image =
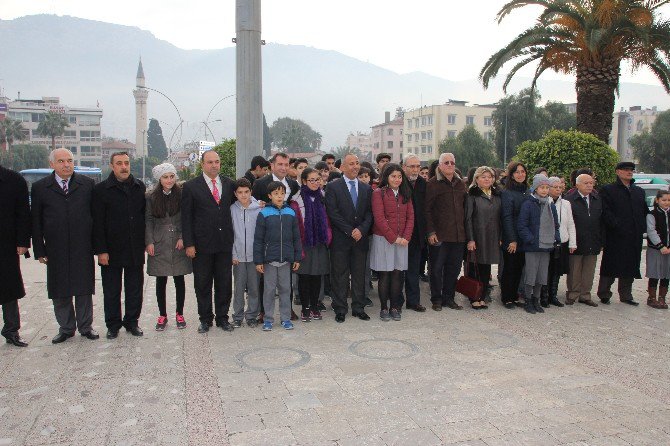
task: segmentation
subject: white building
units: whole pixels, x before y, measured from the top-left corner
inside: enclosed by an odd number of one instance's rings
[[[627,111],[622,107],[619,112],[614,113],[612,131],[610,135],[610,144],[618,153],[622,160],[635,160],[633,150],[628,141],[632,136],[641,134],[644,131],[651,131],[651,126],[654,123],[659,112],[655,106],[650,109],[648,108],[644,109],[640,106],[633,106]]]
[[[491,141],[494,139],[494,127],[492,119],[492,115],[496,108],[496,105],[476,105],[468,106],[466,101],[458,101],[450,99],[447,103],[438,105],[426,106],[416,109],[406,111],[404,115],[404,146],[403,155],[413,153],[419,156],[422,162],[437,158],[439,153],[439,143],[446,138],[454,138],[468,125],[472,125],[487,139]]]
[[[56,138],[56,147],[65,147],[73,152],[76,165],[88,167],[101,167],[101,120],[103,112],[100,108],[72,107],[61,104],[59,97],[43,97],[39,99],[18,99],[7,103],[8,108],[7,117],[21,122],[26,136],[24,143],[37,144],[46,146],[51,150],[52,143],[51,138],[40,135],[37,131],[39,123],[44,120],[48,112],[56,112],[64,115],[70,124],[66,128],[63,136]]]
[[[398,163],[402,160],[403,150],[403,114],[404,112],[402,108],[397,108],[395,117],[392,121],[390,117],[390,112],[385,112],[385,120],[384,122],[371,127],[371,134],[370,143],[372,147],[372,162],[381,153],[387,153],[391,155],[391,162]]]

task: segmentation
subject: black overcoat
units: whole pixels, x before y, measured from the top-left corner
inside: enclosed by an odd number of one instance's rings
[[[94,182],[91,178],[74,172],[69,182],[67,195],[57,182],[54,173],[34,183],[31,190],[33,252],[36,260],[42,257],[47,257],[47,286],[48,296],[50,299],[95,294],[94,255],[92,241],[93,220],[91,207]]]
[[[95,254],[109,253],[109,266],[120,267],[126,267],[143,265],[145,260],[145,192],[146,188],[143,182],[130,176],[128,182],[124,184],[118,181],[112,172],[108,178],[95,186],[93,190],[93,245]]]
[[[605,226],[605,241],[600,272],[601,276],[641,278],[640,267],[643,235],[646,231],[646,216],[648,210],[643,189],[633,184],[628,188],[618,178],[615,183],[604,186],[599,193],[603,203],[603,215]]]
[[[412,188],[412,200],[414,212],[414,228],[411,242],[418,244],[422,249],[426,245],[427,241],[425,213],[424,209],[425,209],[426,181],[423,177],[418,176]]]
[[[25,291],[20,269],[19,257],[17,253],[17,247],[30,247],[30,227],[31,223],[27,183],[19,173],[0,166],[0,305],[5,303],[24,297]]]

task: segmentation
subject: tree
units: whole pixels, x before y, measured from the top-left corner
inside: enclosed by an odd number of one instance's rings
[[[266,121],[265,115],[263,113],[263,152],[265,157],[268,158],[271,156],[271,152],[272,138],[270,129]]]
[[[148,156],[163,160],[167,159],[168,155],[168,150],[163,135],[161,127],[157,119],[152,118],[150,121],[147,133]]]
[[[628,140],[632,147],[637,160],[639,169],[648,172],[665,173],[670,171],[670,111],[665,111],[658,114],[650,132],[646,131],[639,135],[635,135]]]
[[[65,130],[69,125],[67,118],[63,115],[55,112],[49,111],[46,115],[44,120],[39,123],[37,130],[39,134],[45,137],[51,137],[52,143],[52,150],[56,150],[56,138],[63,135]]]
[[[7,143],[7,151],[10,151],[12,145],[14,141],[22,141],[26,139],[26,135],[21,122],[17,120],[6,118],[0,122],[0,144]]]
[[[502,7],[497,16],[498,23],[514,10],[529,5],[540,6],[542,10],[534,26],[524,31],[506,46],[491,56],[480,72],[480,78],[485,88],[507,62],[514,61],[514,65],[507,75],[503,87],[505,91],[510,81],[520,68],[537,62],[531,88],[535,87],[538,78],[547,69],[576,76],[577,106],[577,130],[596,135],[602,142],[607,142],[611,132],[614,108],[614,93],[618,90],[621,71],[620,65],[623,60],[629,61],[634,70],[646,66],[657,76],[666,91],[670,93],[670,68],[668,61],[670,50],[670,23],[659,18],[655,12],[669,0],[511,0]]]
[[[445,138],[439,145],[439,153],[450,153],[454,154],[457,164],[462,172],[466,172],[470,167],[489,166],[498,166],[497,158],[494,152],[494,145],[485,139],[473,125],[468,125],[458,134],[456,138]]]
[[[231,138],[224,140],[218,145],[213,148],[219,155],[221,162],[219,173],[232,179],[236,179],[236,139]],[[202,168],[199,162],[196,171],[198,175],[202,175]]]
[[[356,155],[360,157],[361,155],[360,149],[355,147],[351,148],[347,146],[339,146],[335,148],[330,152],[334,155],[336,159],[342,159],[348,154],[352,154]]]
[[[560,130],[551,130],[541,139],[537,141],[527,141],[519,145],[516,158],[525,164],[529,172],[541,167],[545,167],[551,175],[558,175],[568,179],[574,170],[585,167],[592,168],[600,184],[606,184],[615,180],[615,167],[619,159],[617,152],[605,143],[601,141],[594,135],[573,130],[566,131]]]
[[[302,120],[286,117],[276,119],[270,128],[271,138],[276,147],[288,151],[312,152],[315,150],[313,146],[320,146],[321,142],[321,135]]]
[[[39,168],[47,168],[49,164],[48,158],[49,152],[46,146],[33,144],[18,144],[13,147],[11,152],[0,151],[0,165],[8,166],[14,170],[18,171],[26,169]]]
[[[497,157],[505,163],[516,155],[516,147],[523,141],[540,139],[547,131],[552,129],[567,130],[576,127],[575,113],[569,113],[564,104],[557,102],[547,102],[543,108],[538,105],[541,99],[540,91],[527,88],[514,95],[509,95],[500,100],[496,109],[492,114],[492,118],[495,130],[495,144]]]
[[[149,156],[144,159],[144,174],[142,174],[142,170],[143,158],[135,158],[131,160],[131,173],[135,178],[142,179],[153,179],[152,169],[157,165],[161,164],[164,161],[155,157]]]

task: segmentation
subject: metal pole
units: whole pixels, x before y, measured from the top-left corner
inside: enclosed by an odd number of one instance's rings
[[[261,58],[261,0],[236,0],[236,100],[236,173],[238,177],[242,177],[250,165],[252,156],[262,153],[263,144],[262,81]]]
[[[143,155],[142,160],[142,181],[145,182],[145,164],[147,153],[146,154],[145,139],[145,130],[142,130],[142,144],[143,146],[142,151]]]

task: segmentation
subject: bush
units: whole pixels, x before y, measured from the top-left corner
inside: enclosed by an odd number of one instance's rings
[[[218,145],[213,148],[219,155],[221,162],[220,174],[228,177],[234,180],[236,177],[236,139],[232,138],[230,139],[226,139]],[[196,171],[197,175],[202,175],[202,169],[199,162]]]
[[[515,159],[526,164],[528,171],[532,172],[539,167],[545,167],[551,175],[563,176],[569,183],[570,176],[573,171],[580,168],[587,167],[592,169],[601,185],[613,182],[616,178],[615,167],[619,160],[617,152],[608,145],[600,140],[594,135],[573,130],[566,131],[560,130],[553,130],[546,133],[544,137],[537,141],[526,141],[518,146],[517,153]]]

